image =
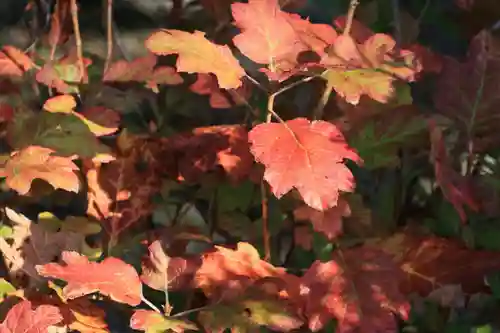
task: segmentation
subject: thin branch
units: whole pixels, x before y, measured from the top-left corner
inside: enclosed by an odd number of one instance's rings
[[[480,79],[479,86],[477,89],[476,96],[472,108],[471,112],[471,116],[467,124],[468,153],[467,171],[466,175],[470,175],[472,171],[473,167],[474,143],[474,128],[476,123],[477,113],[478,108],[483,96],[484,88],[486,73],[488,65],[487,60],[484,60],[483,66]]]
[[[320,100],[313,114],[313,120],[321,120],[323,117],[323,113],[324,109],[327,104],[332,91],[333,91],[334,87],[332,80],[327,80],[327,82],[324,90]]]
[[[76,0],[70,0],[71,8],[71,14],[76,45],[79,70],[80,70],[80,78],[82,83],[87,83],[87,77],[84,64],[83,57],[82,42],[79,25],[78,14],[78,8]]]
[[[349,6],[346,21],[345,27],[343,32],[343,36],[344,34],[346,36],[350,34],[351,29],[354,18],[355,11],[360,2],[358,1],[360,0],[351,0]]]
[[[393,22],[394,34],[394,38],[396,42],[396,46],[397,50],[400,47],[402,40],[401,24],[400,13],[400,9],[399,0],[391,0],[392,4],[393,14]]]
[[[106,73],[110,65],[112,57],[113,51],[113,0],[107,0],[107,4],[106,29],[107,47],[107,51],[105,63],[104,68],[104,73]]]
[[[264,246],[264,260],[270,262],[271,258],[271,254],[270,237],[268,226],[269,222],[268,203],[268,196],[265,181],[261,179],[261,193],[262,215],[262,227]]]

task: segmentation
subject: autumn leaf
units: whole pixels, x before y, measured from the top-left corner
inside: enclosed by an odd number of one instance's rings
[[[359,161],[357,154],[349,148],[340,131],[333,125],[324,121],[315,121],[311,122],[305,118],[297,118],[283,123],[268,123],[255,126],[249,133],[249,140],[251,144],[251,150],[257,161],[263,164],[266,168],[264,178],[270,185],[275,196],[279,198],[294,188],[298,190],[306,204],[319,211],[324,211],[337,205],[340,191],[351,192],[354,188],[354,180],[350,171],[343,163],[344,159],[348,158],[354,161]]]
[[[57,326],[63,326],[68,329],[77,331],[81,333],[109,333],[108,326],[105,320],[106,313],[103,309],[95,305],[88,298],[80,298],[72,300],[67,300],[63,295],[62,288],[49,281],[49,287],[56,292],[58,299],[51,298],[52,304],[58,306],[63,318],[62,322]]]
[[[13,119],[9,122],[7,130],[9,144],[16,149],[23,149],[29,146],[40,146],[52,149],[62,156],[70,156],[77,155],[83,158],[92,158],[97,155],[109,152],[109,148],[98,141],[95,135],[91,131],[88,125],[83,122],[81,118],[72,113],[58,112],[16,112]]]
[[[156,240],[149,247],[149,257],[143,262],[142,269],[141,280],[150,287],[154,289],[163,291],[180,289],[190,285],[193,276],[200,264],[199,260],[195,258],[171,257],[167,254],[160,241]]]
[[[105,107],[97,106],[85,108],[80,114],[74,110],[77,105],[73,96],[69,95],[60,95],[49,99],[45,103],[43,107],[46,111],[54,113],[64,113],[71,114],[79,118],[88,126],[90,131],[97,136],[102,136],[112,134],[117,131],[120,124],[120,117],[118,113]]]
[[[183,82],[182,77],[176,72],[174,68],[166,66],[161,66],[155,67],[157,63],[157,56],[150,54],[148,55],[129,62],[122,60],[112,63],[103,76],[103,82],[138,82],[145,83],[154,90],[157,84],[177,85]]]
[[[207,296],[214,297],[218,299],[223,298],[227,299],[242,295],[241,294],[244,290],[258,280],[267,277],[285,278],[286,274],[285,269],[275,267],[269,263],[261,259],[258,252],[251,244],[243,242],[239,242],[235,250],[219,246],[216,246],[214,251],[203,254],[201,266],[195,271],[194,282],[195,286],[202,289]]]
[[[79,170],[77,165],[69,158],[65,157],[53,156],[54,150],[39,146],[31,146],[14,153],[0,172],[1,177],[6,177],[6,182],[7,186],[22,195],[27,194],[30,190],[32,182],[36,179],[41,179],[47,182],[56,189],[62,189],[74,192],[78,192],[80,188],[80,181],[75,171]]]
[[[441,131],[434,121],[429,121],[431,145],[431,156],[434,166],[436,180],[442,191],[445,198],[454,206],[463,222],[467,221],[466,207],[474,211],[478,211],[480,207],[472,190],[470,179],[464,177],[452,168],[449,159]]]
[[[8,76],[19,77],[23,75],[27,71],[33,68],[35,65],[31,59],[22,51],[12,46],[4,46],[0,54],[0,76]]]
[[[393,312],[407,319],[409,311],[409,303],[398,289],[403,273],[392,260],[391,256],[381,251],[367,247],[359,247],[343,251],[331,261],[325,262],[315,261],[302,278],[301,290],[305,305],[305,314],[308,319],[310,329],[315,332],[319,330],[333,318],[338,320],[337,333],[372,332],[397,332],[397,325]]]
[[[224,89],[235,89],[241,86],[241,79],[245,74],[244,70],[236,59],[227,45],[222,46],[212,43],[205,37],[205,33],[198,31],[193,33],[177,30],[163,30],[154,33],[146,40],[146,47],[153,53],[160,55],[178,54],[177,67],[177,71],[191,73],[214,74],[217,78],[219,86]]]
[[[295,55],[302,49],[301,45],[296,43],[298,37],[296,32],[288,20],[289,15],[281,10],[277,0],[268,0],[264,1],[252,0],[247,3],[236,3],[231,5],[233,17],[237,26],[241,31],[240,35],[235,36],[233,40],[237,48],[246,56],[257,63],[262,64],[270,64],[280,59],[288,57],[290,54]]]
[[[349,35],[339,36],[334,42],[328,55],[322,59],[321,64],[329,70],[322,75],[342,98],[354,105],[358,104],[362,95],[366,95],[379,102],[386,103],[393,97],[394,92],[393,83],[397,79],[413,82],[416,75],[422,68],[416,60],[414,54],[409,51],[402,51],[398,58],[394,54],[396,43],[390,36],[383,34],[374,34],[360,45]]]
[[[243,105],[251,95],[251,90],[249,85],[243,83],[243,85],[236,89],[227,90],[227,96],[219,87],[216,80],[213,76],[206,74],[198,74],[197,81],[190,86],[190,90],[197,94],[210,96],[209,102],[211,107],[220,109],[233,107],[233,105]],[[227,98],[229,94],[230,98]]]
[[[338,35],[331,26],[324,24],[313,24],[296,14],[287,13],[281,10],[278,0],[268,0],[264,1],[252,0],[247,3],[234,3],[231,7],[236,26],[242,31],[233,38],[234,45],[247,57],[257,63],[269,65],[268,69],[261,70],[272,80],[282,81],[292,75],[299,65],[298,58],[299,54],[304,51],[313,51],[322,55],[326,46],[332,43]],[[259,16],[259,20],[254,19]]]
[[[334,239],[342,233],[342,218],[345,217],[350,216],[351,212],[348,202],[340,198],[337,205],[325,211],[318,211],[306,205],[301,206],[294,210],[294,218],[297,220],[310,220],[315,231],[320,232],[327,236],[330,239]]]
[[[135,310],[130,320],[130,327],[136,330],[144,331],[147,333],[158,333],[170,331],[177,333],[181,333],[187,330],[197,330],[197,326],[194,324],[186,320],[166,317],[156,312],[149,310]]]
[[[240,332],[252,332],[261,327],[267,327],[275,331],[284,332],[289,332],[302,326],[303,322],[283,303],[274,299],[259,298],[254,295],[248,295],[247,297],[239,300],[232,300],[230,304],[226,303],[219,304],[210,309],[200,312],[198,318],[207,332],[222,332],[228,329]]]
[[[6,318],[0,325],[0,333],[35,333],[46,332],[50,325],[51,326],[57,324],[63,319],[59,310],[56,306],[48,305],[41,305],[33,309],[30,301],[24,300],[12,307],[7,314]]]
[[[68,283],[63,290],[64,298],[73,299],[96,292],[110,297],[114,301],[128,304],[135,306],[141,304],[142,290],[142,286],[138,275],[134,268],[121,260],[113,257],[108,257],[99,263],[91,262],[85,257],[73,251],[66,251],[62,253],[62,259],[66,264],[65,266],[55,263],[51,263],[35,267],[39,274],[45,277],[49,277],[64,280]]]

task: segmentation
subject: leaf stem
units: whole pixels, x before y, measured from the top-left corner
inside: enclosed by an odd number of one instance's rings
[[[358,1],[360,0],[351,0],[349,6],[346,21],[345,27],[343,33],[344,36],[346,36],[350,34],[353,21],[354,17],[355,11],[360,2]]]
[[[142,295],[141,296],[141,300],[153,310],[158,313],[162,315],[164,315],[161,310],[157,307],[155,305]]]

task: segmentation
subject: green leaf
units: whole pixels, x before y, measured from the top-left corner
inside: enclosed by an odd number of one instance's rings
[[[10,144],[17,149],[21,149],[31,145],[37,145],[53,149],[61,155],[66,156],[77,155],[84,158],[92,158],[98,154],[107,153],[110,151],[108,147],[100,143],[84,122],[74,115],[70,114],[43,112],[35,114],[25,112],[18,115],[14,118],[11,125],[8,130],[9,134]]]
[[[421,133],[427,129],[427,124],[422,117],[416,116],[404,122],[397,122],[383,132],[385,133],[377,133],[375,121],[367,122],[364,128],[349,140],[349,144],[357,150],[364,162],[364,167],[368,169],[374,169],[393,165],[399,163],[399,158],[396,153],[398,148],[403,146],[416,135]]]
[[[493,333],[493,330],[491,326],[489,325],[485,325],[474,329],[474,332],[477,333]]]
[[[0,278],[0,303],[8,294],[16,291],[16,288],[3,278]]]
[[[217,198],[218,208],[220,212],[228,212],[238,210],[245,212],[249,207],[252,202],[253,196],[256,190],[256,185],[252,182],[247,180],[236,186],[228,183],[224,183],[217,187]]]

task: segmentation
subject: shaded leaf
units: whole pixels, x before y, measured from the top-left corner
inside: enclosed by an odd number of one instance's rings
[[[118,113],[108,108],[98,106],[85,108],[81,114],[73,110],[77,105],[73,96],[69,95],[59,95],[46,101],[43,107],[47,111],[55,113],[65,113],[74,115],[83,121],[89,128],[92,133],[97,136],[109,135],[117,131],[120,124],[120,117]]]
[[[451,167],[443,139],[441,130],[437,126],[434,121],[429,121],[431,141],[431,157],[434,165],[436,180],[442,191],[444,196],[455,208],[459,214],[462,222],[467,222],[467,216],[464,208],[467,207],[474,211],[479,210],[479,203],[477,203],[473,193],[470,181],[461,175]]]
[[[180,257],[171,257],[167,254],[160,241],[156,240],[149,247],[149,255],[146,261],[143,262],[142,269],[141,280],[151,288],[162,291],[180,289],[190,285],[193,276],[200,263],[193,259]]]
[[[50,277],[64,280],[69,283],[64,287],[63,292],[65,298],[73,299],[96,292],[98,292],[109,297],[117,302],[129,304],[135,306],[141,303],[142,287],[139,277],[133,267],[119,259],[112,257],[108,257],[99,263],[89,262],[87,258],[75,252],[67,251],[62,253],[62,260],[67,264],[63,266],[56,263],[52,263],[41,265],[36,267],[39,274],[45,277]]]
[[[198,318],[207,332],[222,332],[227,329],[237,332],[252,332],[263,326],[279,332],[288,332],[302,326],[303,322],[286,308],[286,305],[278,301],[270,299],[261,299],[253,297],[253,298],[237,301],[232,301],[231,304],[223,304],[215,306],[212,310],[201,311]]]
[[[227,94],[231,97],[231,99],[220,89],[215,78],[207,74],[198,74],[197,81],[190,86],[190,90],[197,94],[210,96],[209,101],[211,107],[223,109],[232,107],[234,105],[243,105],[248,99],[251,93],[250,86],[244,83],[239,88],[227,90]]]
[[[157,57],[151,54],[148,55],[129,62],[122,60],[112,63],[103,76],[103,82],[136,82],[145,83],[150,87],[154,89],[157,84],[177,85],[183,82],[182,77],[172,67],[164,66],[155,67],[157,62]]]
[[[32,305],[30,301],[24,300],[13,306],[9,311],[4,321],[0,325],[0,333],[37,333],[46,331],[49,326],[59,323],[63,319],[59,310],[57,307],[50,305],[41,305],[34,309],[32,309]]]
[[[257,161],[266,166],[264,178],[271,186],[273,194],[279,198],[294,188],[300,193],[305,203],[316,210],[323,211],[337,205],[340,191],[351,192],[354,188],[354,180],[350,171],[343,163],[346,158],[358,161],[359,159],[356,153],[348,147],[341,132],[332,124],[322,121],[315,121],[311,122],[305,118],[297,118],[284,123],[268,123],[255,126],[249,133],[249,140],[251,144],[251,150]]]
[[[400,315],[405,319],[409,316],[409,303],[398,289],[398,282],[403,278],[403,273],[393,261],[390,256],[379,250],[367,247],[359,247],[343,251],[332,260],[324,263],[316,260],[302,278],[301,288],[305,291],[301,294],[305,303],[305,313],[309,321],[309,328],[313,331],[318,331],[332,318],[336,318],[338,323],[336,332],[397,332],[397,324],[393,312]]]
[[[249,149],[248,138],[248,134],[246,130],[243,126],[235,125],[219,125],[221,126],[199,127],[190,132],[182,133],[167,138],[165,142],[166,150],[164,153],[166,154],[165,160],[172,160],[167,167],[167,172],[175,178],[190,181],[197,181],[203,173],[214,171],[222,167],[230,180],[236,182],[246,179],[252,170],[253,158]]]
[[[187,330],[197,330],[197,326],[190,322],[186,320],[165,317],[158,313],[150,310],[135,310],[130,320],[130,327],[136,330],[144,331],[147,333],[160,333],[168,331],[172,331],[176,333],[181,333]]]

